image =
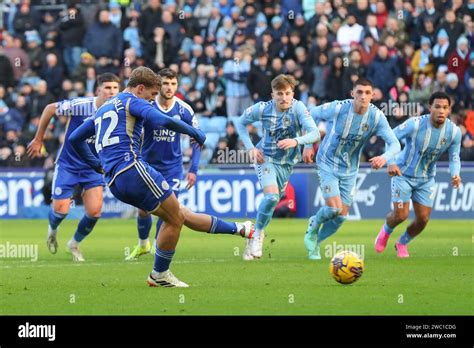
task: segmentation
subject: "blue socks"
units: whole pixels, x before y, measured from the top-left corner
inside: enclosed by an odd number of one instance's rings
[[[80,242],[88,235],[89,235],[97,222],[99,218],[91,217],[90,217],[86,214],[85,214],[79,223],[76,231],[73,237],[75,241]]]
[[[347,218],[348,217],[340,215],[335,218],[325,222],[318,233],[318,243],[320,243],[329,237],[336,232]]]
[[[405,245],[409,243],[414,237],[411,237],[408,233],[408,231],[405,231],[401,236],[399,240],[399,243]]]
[[[68,214],[63,214],[55,212],[54,212],[52,208],[49,212],[48,216],[49,220],[49,224],[53,230],[56,230],[62,221],[67,215]]]
[[[152,216],[150,215],[148,216],[143,218],[139,216],[137,216],[137,227],[138,231],[139,239],[144,240],[145,240],[149,237],[150,231],[152,224]]]
[[[383,227],[385,231],[389,234],[391,234],[393,232],[394,228],[389,227],[387,223],[385,222]]]
[[[257,230],[263,230],[269,223],[273,215],[274,210],[279,201],[279,194],[265,194],[258,208],[256,222],[255,226]]]
[[[322,224],[327,222],[328,221],[333,219],[339,215],[342,211],[342,208],[334,208],[326,206],[323,206],[318,212],[316,215],[316,219],[318,224]]]
[[[212,220],[211,228],[209,232],[207,233],[220,234],[233,234],[237,233],[237,225],[233,222],[228,222],[218,218],[214,216],[211,216]]]
[[[169,269],[169,266],[175,253],[175,250],[168,251],[159,249],[160,248],[156,248],[155,258],[153,270],[156,272],[163,272]]]

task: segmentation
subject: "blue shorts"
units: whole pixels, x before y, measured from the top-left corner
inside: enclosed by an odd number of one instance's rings
[[[128,169],[116,176],[114,180],[110,186],[110,190],[114,196],[123,202],[141,209],[147,212],[152,212],[158,208],[160,204],[170,196],[173,192],[170,186],[161,173],[156,170],[145,162],[139,161]]]
[[[288,182],[293,170],[293,165],[289,164],[282,165],[265,161],[262,165],[256,164],[255,168],[259,182],[262,188],[269,186],[277,186],[279,190],[281,196],[284,192]]]
[[[105,186],[105,182],[103,176],[92,169],[88,170],[82,170],[78,172],[73,172],[64,168],[57,164],[54,171],[52,186],[52,198],[56,200],[63,199],[67,199],[72,197],[76,185],[80,185],[85,190],[100,186]]]
[[[352,203],[355,192],[355,188],[357,177],[356,173],[355,175],[340,174],[334,173],[328,170],[319,167],[317,171],[319,179],[320,186],[323,196],[325,200],[332,197],[336,196],[340,196],[343,204],[349,207]]]
[[[175,194],[176,197],[180,196],[179,195],[182,179],[183,181],[183,167],[182,165],[170,168],[171,169],[165,170],[161,170],[158,168],[150,164],[154,169],[161,173],[161,174],[165,179],[171,187],[171,189]]]
[[[409,202],[410,199],[422,205],[430,208],[433,206],[435,193],[435,182],[434,178],[427,180],[412,179],[402,176],[394,176],[391,180],[391,189],[392,203]]]

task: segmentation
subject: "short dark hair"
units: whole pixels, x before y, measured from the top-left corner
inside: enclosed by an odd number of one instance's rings
[[[369,86],[373,88],[373,83],[368,79],[361,77],[354,82],[353,87],[354,88],[359,85],[364,86]]]
[[[437,91],[432,94],[429,99],[429,104],[430,106],[433,105],[434,100],[437,99],[445,99],[448,101],[448,105],[451,106],[451,100],[448,94],[444,92],[440,91]]]
[[[164,78],[171,79],[175,78],[178,79],[178,75],[175,71],[168,68],[164,68],[158,71],[158,75],[163,79]]]
[[[116,82],[120,84],[120,78],[116,75],[112,73],[103,73],[97,77],[97,86],[101,86],[103,83],[110,82]]]

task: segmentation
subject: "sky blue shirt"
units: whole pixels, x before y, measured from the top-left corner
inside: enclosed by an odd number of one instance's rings
[[[248,108],[246,110],[237,123],[236,127],[241,138],[247,150],[254,148],[246,128],[247,125],[258,121],[262,121],[263,137],[256,147],[262,149],[267,161],[282,164],[294,164],[301,160],[300,148],[299,146],[286,150],[279,149],[277,146],[278,141],[285,139],[296,139],[300,145],[313,143],[319,141],[320,135],[315,123],[304,104],[300,101],[293,99],[289,109],[283,112],[279,112],[273,99],[267,102],[259,102]],[[303,130],[307,132],[303,136]]]
[[[421,116],[411,118],[394,129],[395,134],[400,141],[405,140],[405,146],[402,152],[389,162],[389,164],[397,164],[404,176],[412,178],[423,179],[429,179],[435,176],[436,172],[436,163],[439,158],[445,151],[449,151],[449,165],[451,176],[460,175],[460,165],[461,129],[448,119],[445,122],[440,128],[436,128],[432,125],[429,114]]]
[[[400,145],[383,112],[371,103],[364,115],[359,115],[354,112],[353,105],[353,99],[347,99],[342,101],[335,101],[311,108],[310,112],[315,121],[322,120],[327,121],[326,130],[326,134],[318,150],[316,161],[320,168],[333,172],[346,175],[354,175],[358,170],[360,162],[360,156],[369,139],[374,135],[382,137],[386,144],[387,151],[382,156],[388,161],[394,157],[400,150]]]

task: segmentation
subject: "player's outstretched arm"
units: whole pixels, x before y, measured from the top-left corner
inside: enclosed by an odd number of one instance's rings
[[[104,173],[101,164],[100,160],[94,155],[87,144],[86,140],[95,134],[95,127],[93,118],[88,118],[85,122],[70,134],[68,140],[74,149],[85,162],[92,168],[96,171],[100,173]]]
[[[40,155],[43,144],[44,135],[49,124],[51,120],[56,113],[57,108],[55,103],[51,103],[46,106],[41,115],[37,131],[32,141],[28,144],[27,149],[27,153],[30,158],[40,157]]]
[[[454,188],[458,188],[461,183],[460,171],[461,167],[460,157],[461,137],[461,132],[459,128],[456,129],[456,134],[448,150],[449,158],[449,168],[452,179],[452,184]]]

